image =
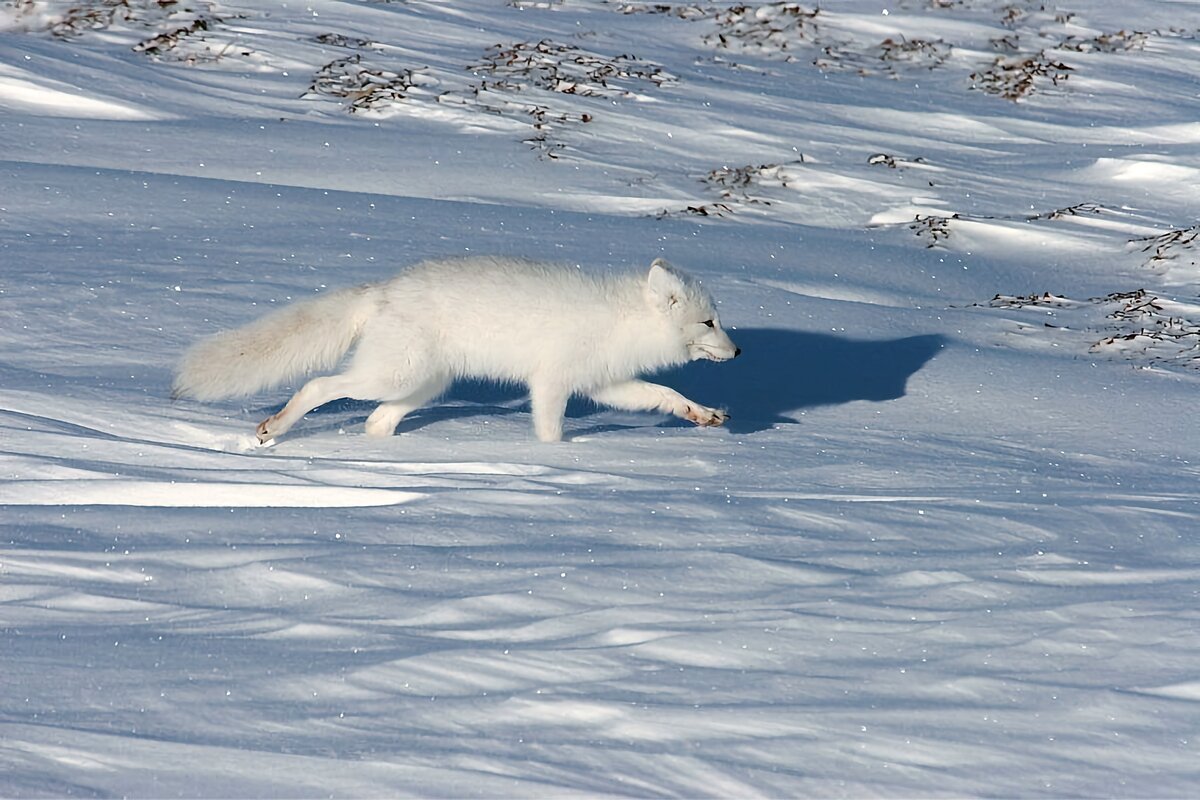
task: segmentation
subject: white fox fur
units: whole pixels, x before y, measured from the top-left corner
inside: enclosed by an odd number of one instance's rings
[[[507,258],[478,257],[420,263],[386,282],[338,291],[277,310],[246,326],[215,335],[194,345],[181,360],[173,394],[207,400],[247,395],[335,367],[352,347],[358,345],[344,373],[309,380],[281,411],[257,426],[262,442],[284,433],[311,409],[340,397],[382,401],[365,423],[368,435],[390,435],[404,416],[442,393],[457,378],[482,378],[523,383],[530,388],[535,431],[542,441],[560,440],[566,402],[572,394],[585,394],[602,403],[626,409],[667,411],[702,425],[720,425],[726,418],[724,412],[694,403],[671,389],[635,379],[638,374],[696,359],[726,360],[740,353],[720,326],[711,299],[696,281],[658,259],[647,273],[612,276],[589,275],[577,269]]]
[[[379,298],[370,291],[372,287],[357,287],[332,292],[314,299],[298,302],[274,311],[247,325],[206,338],[189,349],[179,365],[173,394],[205,401],[255,394],[315,372],[327,371],[335,367],[352,346],[369,318],[374,315]]]

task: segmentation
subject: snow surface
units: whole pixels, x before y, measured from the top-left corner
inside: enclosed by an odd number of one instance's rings
[[[1061,5],[1009,0],[856,0],[812,6],[593,2],[129,2],[10,0],[0,13],[0,664],[0,794],[15,796],[1195,796],[1200,780],[1200,434],[1193,419],[1200,352],[1200,91],[1200,2],[1128,0]],[[535,442],[525,397],[505,387],[464,385],[380,442],[361,433],[369,405],[344,400],[316,411],[272,447],[254,448],[253,427],[288,397],[286,389],[238,405],[169,401],[171,368],[188,343],[298,297],[388,276],[408,262],[468,252],[519,255],[611,269],[642,269],[662,255],[704,279],[744,355],[733,363],[688,365],[661,380],[733,415],[727,429],[701,430],[653,415],[572,406],[563,445]]]

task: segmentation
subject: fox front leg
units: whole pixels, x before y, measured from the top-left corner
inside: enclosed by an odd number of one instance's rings
[[[626,410],[658,410],[690,421],[700,426],[711,427],[722,425],[730,417],[725,411],[708,407],[690,400],[678,392],[668,387],[640,380],[630,380],[613,384],[594,391],[590,395],[595,402]]]
[[[550,381],[535,381],[530,383],[531,408],[536,437],[543,442],[561,442],[564,416],[570,393],[569,388]]]

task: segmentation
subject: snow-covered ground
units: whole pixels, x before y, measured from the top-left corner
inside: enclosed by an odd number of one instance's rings
[[[0,794],[16,796],[1194,796],[1200,781],[1200,432],[1191,416],[1200,386],[1200,2],[1104,0],[1073,5],[1009,0],[727,4],[486,1],[188,3],[9,0],[0,20]],[[511,388],[463,385],[382,441],[361,433],[370,405],[344,400],[316,411],[272,447],[252,447],[254,425],[287,399],[287,388],[240,405],[169,400],[172,366],[189,343],[301,296],[381,278],[420,258],[470,253],[531,256],[602,269],[642,269],[660,255],[703,277],[744,355],[730,364],[693,363],[661,380],[732,414],[728,428],[700,430],[662,417],[572,406],[563,445],[533,440],[526,398]]]

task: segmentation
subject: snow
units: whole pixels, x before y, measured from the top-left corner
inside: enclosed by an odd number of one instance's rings
[[[0,549],[0,794],[15,796],[1193,796],[1199,777],[1200,434],[1193,422],[1200,336],[1198,247],[1200,2],[1101,1],[1070,8],[1023,2],[874,2],[753,4],[749,14],[706,3],[513,2],[107,4],[27,0],[0,9]],[[256,447],[253,426],[287,400],[287,388],[235,404],[169,400],[172,366],[189,343],[300,297],[385,277],[415,260],[489,252],[629,271],[662,256],[702,277],[743,355],[733,363],[693,363],[658,379],[733,416],[725,428],[701,430],[663,417],[571,405],[562,445],[534,440],[526,398],[510,387],[463,385],[380,442],[361,433],[370,405],[344,400],[315,411],[271,447]]]

